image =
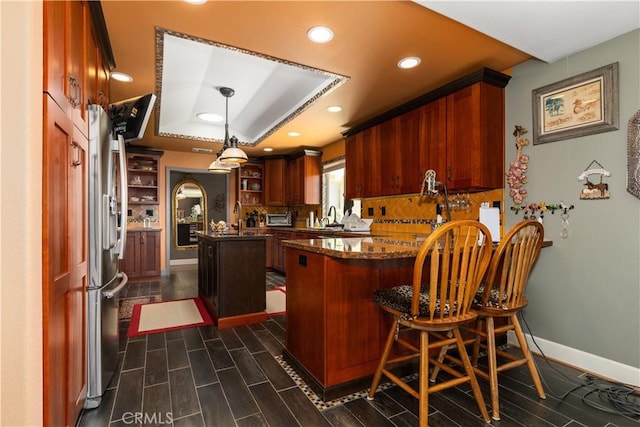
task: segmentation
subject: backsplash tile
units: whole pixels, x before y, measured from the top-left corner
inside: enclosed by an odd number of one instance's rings
[[[443,196],[431,197],[421,196],[418,194],[362,199],[362,218],[374,218],[371,227],[372,231],[415,232],[429,232],[436,219],[436,207],[438,203],[443,204]],[[498,189],[475,193],[453,193],[449,195],[452,219],[479,219],[479,210],[481,202],[488,202],[491,207],[496,201],[502,207],[500,214],[502,235],[504,235],[503,223],[504,215],[504,189]],[[465,209],[456,208],[455,203],[451,203],[456,197],[463,199],[468,199],[468,205]],[[443,205],[443,219],[447,219],[446,210]],[[370,207],[373,211],[373,215],[368,215]]]

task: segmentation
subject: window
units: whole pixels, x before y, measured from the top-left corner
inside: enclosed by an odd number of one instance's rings
[[[323,165],[322,190],[323,188],[322,207],[322,217],[328,217],[330,206],[334,206],[336,211],[335,222],[341,222],[344,215],[345,205],[345,200],[344,196],[345,188],[345,163],[343,159]],[[360,217],[360,200],[353,200],[353,206],[350,211]],[[332,214],[330,221],[334,219]]]

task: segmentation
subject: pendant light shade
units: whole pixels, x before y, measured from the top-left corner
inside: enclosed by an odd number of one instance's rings
[[[222,150],[217,153],[217,158],[208,166],[208,171],[215,174],[227,174],[231,172],[233,168],[237,168],[241,165],[238,163],[232,163],[226,162],[221,160],[221,156]]]
[[[246,153],[244,151],[237,147],[237,139],[234,135],[230,140],[230,146],[224,150],[220,158],[224,162],[234,163],[238,164],[247,162],[248,158]]]
[[[247,162],[248,158],[246,153],[238,147],[238,139],[234,136],[229,139],[228,122],[228,105],[229,97],[233,96],[235,92],[233,89],[226,87],[221,87],[219,90],[222,95],[226,98],[225,101],[226,110],[225,115],[225,137],[223,145],[223,153],[217,158],[220,160],[227,163],[239,164]]]

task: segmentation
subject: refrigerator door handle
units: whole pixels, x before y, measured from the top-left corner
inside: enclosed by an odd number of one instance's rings
[[[119,155],[120,185],[120,195],[121,217],[126,218],[128,207],[127,167],[125,145],[124,137],[120,134],[118,134],[118,147],[117,152]],[[123,259],[126,245],[127,227],[126,219],[122,219],[120,226],[120,247],[118,251],[118,257],[121,261]]]
[[[115,288],[112,290],[108,291],[104,291],[103,294],[106,299],[112,299],[123,287],[127,285],[128,281],[128,276],[123,272],[119,272],[116,277],[118,277],[122,279],[121,283]]]

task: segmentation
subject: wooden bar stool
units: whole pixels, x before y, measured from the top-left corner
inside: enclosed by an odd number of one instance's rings
[[[473,362],[475,373],[490,380],[492,419],[500,420],[499,407],[498,373],[526,364],[539,397],[543,400],[546,396],[517,315],[528,304],[525,294],[525,289],[531,270],[537,259],[543,242],[544,232],[543,225],[534,220],[526,220],[515,225],[503,238],[493,255],[487,274],[487,279],[478,291],[472,307],[479,315],[474,327],[469,330],[474,334],[473,345]],[[496,336],[504,333],[513,329],[520,347],[521,357],[496,348]],[[481,347],[487,351],[488,359],[488,370],[483,370],[476,366]],[[498,318],[505,319],[504,325],[496,327],[494,321]],[[498,366],[497,355],[508,360]],[[447,359],[461,364],[461,361],[447,355]],[[433,380],[437,374],[437,368],[432,375]],[[440,361],[444,360],[444,354],[441,354]]]
[[[393,320],[380,361],[369,390],[368,399],[372,400],[383,374],[410,394],[419,399],[419,418],[421,427],[426,427],[428,423],[428,394],[469,382],[484,421],[490,420],[475,374],[465,349],[459,326],[475,321],[477,315],[471,308],[471,303],[490,262],[492,240],[488,229],[478,221],[462,220],[448,222],[437,229],[423,243],[415,260],[412,284],[376,290],[373,300],[380,304],[381,309],[392,315]],[[445,365],[430,357],[430,350],[456,344],[461,355],[464,368],[463,372]],[[419,358],[419,391],[415,390],[391,371],[392,365],[410,361]],[[434,385],[429,384],[429,363],[434,364],[452,375],[453,379]],[[411,330],[418,331],[420,338],[418,345],[399,335]],[[405,352],[391,354],[395,343],[402,347]],[[423,284],[423,273],[428,276]]]

